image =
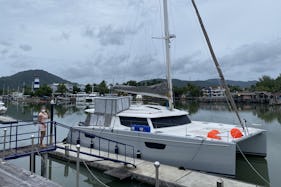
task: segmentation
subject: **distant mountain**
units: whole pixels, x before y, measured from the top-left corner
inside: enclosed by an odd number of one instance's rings
[[[9,87],[10,90],[14,89],[15,90],[19,88],[21,89],[23,86],[24,85],[31,87],[35,77],[39,77],[41,86],[42,85],[46,84],[59,83],[70,83],[70,81],[68,81],[46,71],[42,70],[29,70],[25,71],[19,72],[13,75],[4,77],[0,77],[0,89],[3,89],[4,86],[6,90]]]
[[[173,86],[178,87],[183,87],[187,85],[189,83],[197,86],[203,88],[203,87],[218,86],[220,85],[220,80],[218,79],[210,79],[202,81],[201,80],[195,81],[190,81],[175,79],[173,79],[172,82]],[[238,86],[242,88],[246,88],[251,87],[251,86],[256,84],[258,82],[256,81],[239,81],[227,80],[227,84],[233,86]],[[147,81],[147,83],[155,82],[164,81],[164,79],[151,79],[153,80],[147,80],[141,81],[144,85]]]

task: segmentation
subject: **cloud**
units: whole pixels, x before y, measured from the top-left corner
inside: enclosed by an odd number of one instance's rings
[[[136,30],[132,30],[128,28],[122,29],[124,28],[115,28],[111,25],[106,25],[108,26],[100,27],[98,31],[97,37],[102,45],[104,46],[111,45],[123,45],[125,41],[125,38],[128,37],[128,36],[136,33]]]
[[[233,51],[232,53],[224,56],[219,60],[223,63],[223,68],[233,77],[236,75],[237,78],[242,78],[251,77],[257,79],[261,76],[266,74],[276,76],[280,73],[281,59],[281,38],[273,41],[265,43],[254,43],[242,46]]]
[[[8,53],[10,51],[8,49],[4,49],[0,51],[1,54],[4,55]]]
[[[29,51],[33,50],[32,49],[32,47],[31,46],[26,44],[23,44],[19,46],[19,48],[26,52]]]
[[[165,65],[162,42],[158,40],[152,40],[151,36],[163,36],[163,9],[161,1],[137,0],[117,0],[97,1],[81,0],[70,3],[66,0],[37,1],[33,0],[28,1],[20,0],[16,2],[5,0],[0,5],[1,16],[0,25],[0,53],[1,63],[10,64],[1,67],[0,75],[11,71],[15,73],[25,68],[34,67],[55,73],[72,81],[83,82],[96,82],[104,79],[120,81],[131,79],[138,80],[161,77],[165,77]],[[216,51],[224,73],[227,79],[251,80],[257,79],[263,75],[275,76],[280,74],[280,59],[281,43],[279,38],[281,31],[280,19],[281,13],[279,9],[280,2],[276,0],[272,3],[262,0],[257,3],[253,0],[245,2],[241,0],[217,1],[206,0],[197,3]],[[170,31],[178,36],[171,44],[172,64],[172,77],[191,80],[200,79],[217,78],[218,76],[205,44],[190,1],[180,0],[169,2],[169,11]],[[17,65],[12,67],[13,62]],[[254,2],[256,6],[252,6]]]
[[[92,28],[88,26],[87,26],[84,32],[83,31],[83,36],[90,37],[88,38],[93,38],[95,36],[94,32],[94,28]]]
[[[0,45],[7,47],[11,46],[13,45],[9,42],[4,41],[0,41]]]

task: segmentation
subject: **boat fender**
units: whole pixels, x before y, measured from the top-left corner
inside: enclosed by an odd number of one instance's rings
[[[119,154],[119,149],[117,145],[115,145],[115,151],[114,149],[115,153],[115,154]]]
[[[208,138],[214,139],[221,140],[221,137],[217,135],[221,133],[217,130],[213,129],[214,130],[209,131],[207,135]]]
[[[230,132],[230,133],[233,138],[240,138],[244,135],[243,134],[238,128],[232,128]]]
[[[80,139],[77,139],[76,142],[77,145],[80,144]]]

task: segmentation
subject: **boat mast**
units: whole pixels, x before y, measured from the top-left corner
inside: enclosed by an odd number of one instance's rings
[[[175,37],[174,35],[170,35],[169,30],[168,15],[167,0],[163,0],[163,4],[164,20],[164,27],[165,35],[164,37],[165,41],[166,57],[166,61],[167,75],[166,75],[168,86],[168,93],[169,109],[172,110],[173,110],[174,106],[173,99],[173,90],[172,86],[171,73],[170,68],[171,70],[170,59],[170,38],[174,38]]]
[[[196,13],[198,19],[202,30],[208,46],[210,52],[213,60],[215,64],[217,70],[220,77],[221,81],[222,84],[225,89],[226,94],[227,98],[230,102],[232,109],[234,110],[237,117],[239,121],[239,122],[245,133],[247,133],[247,131],[243,122],[238,112],[238,110],[233,98],[230,92],[229,87],[228,87],[221,69],[215,54],[213,49],[209,38],[198,10],[194,0],[192,0],[192,3]]]

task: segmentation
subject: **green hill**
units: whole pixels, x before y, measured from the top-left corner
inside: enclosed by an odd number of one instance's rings
[[[218,86],[220,85],[220,80],[218,79],[199,80],[197,81],[190,81],[175,79],[172,80],[173,86],[178,87],[183,87],[187,85],[189,83],[197,86],[203,88],[203,87]],[[239,81],[227,80],[227,84],[233,86],[238,86],[242,88],[248,88],[257,83],[257,81]],[[144,84],[147,83],[160,82],[165,80],[163,79],[152,79],[150,80],[145,80],[140,82]]]
[[[41,86],[42,85],[47,84],[51,84],[55,82],[58,83],[70,83],[70,82],[55,75],[47,72],[43,70],[29,70],[25,71],[19,72],[13,75],[4,77],[0,77],[0,89],[2,90],[3,88],[13,90],[21,89],[24,85],[31,87],[35,77],[39,77]]]

